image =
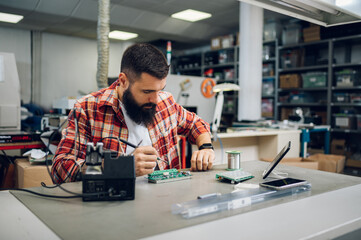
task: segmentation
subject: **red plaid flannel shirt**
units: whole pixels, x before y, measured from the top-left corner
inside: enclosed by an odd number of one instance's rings
[[[128,140],[128,130],[119,103],[116,89],[119,83],[117,81],[109,87],[103,89],[84,97],[77,102],[68,117],[68,124],[62,133],[62,137],[53,160],[52,170],[52,174],[54,181],[60,183],[64,181],[74,181],[79,169],[79,165],[84,164],[86,153],[86,145],[89,141],[95,143],[100,142],[104,143],[104,149],[109,149],[121,153],[121,147],[125,153],[126,145],[114,139],[106,139],[106,137],[119,137],[125,140]],[[200,118],[195,114],[186,110],[176,103],[170,93],[164,92],[160,92],[158,97],[162,100],[157,104],[154,124],[148,127],[149,134],[153,146],[158,152],[160,157],[168,163],[159,162],[160,169],[179,168],[179,158],[177,148],[178,135],[186,136],[191,143],[195,145],[195,139],[203,133],[209,132],[209,124]],[[75,124],[73,111],[75,111],[78,123],[79,136],[78,134],[75,149]],[[75,164],[76,159],[79,164]]]

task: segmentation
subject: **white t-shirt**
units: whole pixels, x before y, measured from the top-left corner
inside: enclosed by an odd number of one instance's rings
[[[136,123],[132,120],[130,118],[128,115],[122,102],[119,100],[120,105],[123,111],[124,119],[126,124],[128,128],[128,139],[127,141],[137,146],[142,139],[142,143],[139,145],[141,146],[152,146],[152,144],[147,127],[142,124],[141,125]],[[134,151],[134,148],[130,146],[126,146],[126,154],[129,154]]]

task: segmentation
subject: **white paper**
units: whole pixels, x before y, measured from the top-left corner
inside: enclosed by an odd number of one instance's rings
[[[34,159],[44,159],[46,155],[46,153],[39,149],[33,149],[29,151],[28,151],[23,154],[23,156],[29,156]]]

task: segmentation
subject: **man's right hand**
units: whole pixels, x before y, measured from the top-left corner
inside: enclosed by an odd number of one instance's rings
[[[152,173],[153,172],[155,167],[156,167],[157,153],[156,149],[151,146],[141,146],[136,149],[133,154],[134,155],[135,165],[135,170],[136,176],[141,176]]]

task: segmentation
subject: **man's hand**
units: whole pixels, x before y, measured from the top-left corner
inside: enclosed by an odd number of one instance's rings
[[[214,151],[211,149],[202,149],[204,150],[200,150],[193,152],[191,159],[191,171],[198,171],[196,170],[203,171],[208,170],[212,168],[215,157]]]
[[[157,154],[156,149],[151,146],[143,146],[139,147],[134,151],[135,167],[136,176],[141,176],[152,173],[153,172],[156,165]]]

